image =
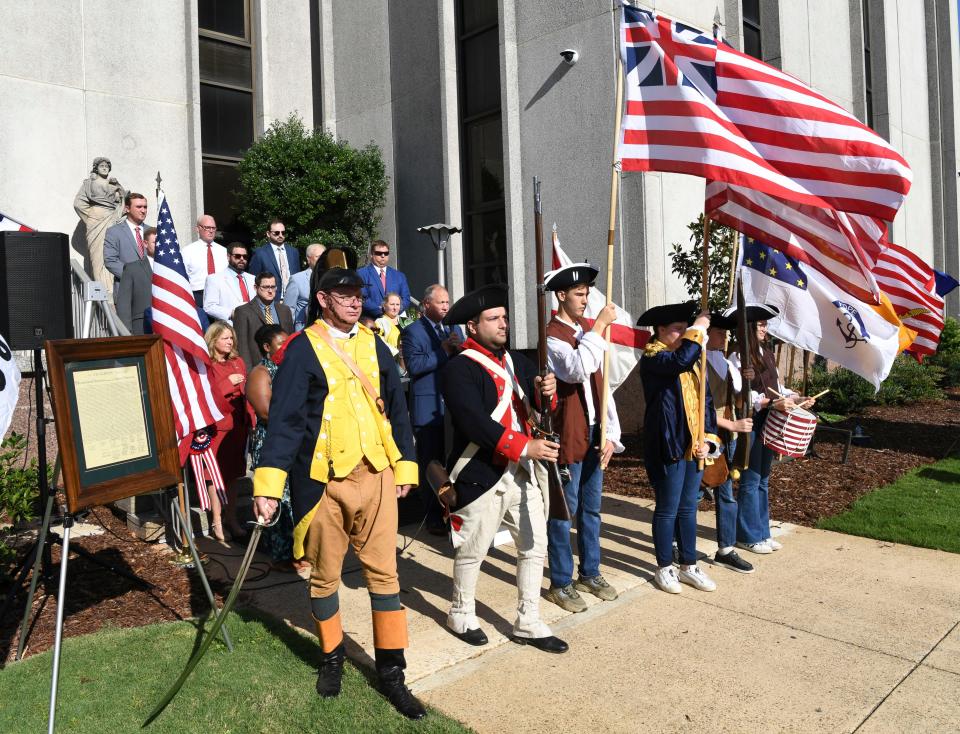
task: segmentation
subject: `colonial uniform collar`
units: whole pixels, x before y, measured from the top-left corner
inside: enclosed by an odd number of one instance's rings
[[[574,321],[570,321],[561,315],[561,313],[559,310],[554,314],[554,318],[560,323],[570,328],[575,332],[576,332],[578,328],[582,330],[585,330],[580,320]]]
[[[333,337],[339,339],[348,339],[353,337],[362,329],[366,330],[367,332],[372,333],[370,329],[357,322],[353,326],[348,333],[334,327],[321,318],[317,320],[317,323],[328,330]]]
[[[490,358],[502,363],[503,361],[506,350],[502,349],[491,351],[477,342],[471,337],[466,340],[463,344],[463,349],[473,349]]]

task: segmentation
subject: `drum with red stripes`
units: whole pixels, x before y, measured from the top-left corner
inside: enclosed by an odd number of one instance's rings
[[[777,454],[799,458],[804,456],[811,440],[817,424],[817,416],[801,408],[797,408],[788,413],[773,409],[769,411],[764,427],[762,436],[763,444]]]

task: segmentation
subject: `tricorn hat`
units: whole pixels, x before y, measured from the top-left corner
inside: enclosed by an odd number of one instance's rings
[[[573,263],[548,272],[544,276],[544,289],[551,291],[563,291],[580,284],[592,285],[597,277],[599,270],[586,262],[581,263]]]
[[[663,326],[678,322],[684,322],[689,323],[693,321],[698,311],[698,305],[694,300],[681,303],[668,304],[651,308],[641,315],[637,322],[638,326],[652,327]]]
[[[473,319],[482,312],[489,309],[508,306],[508,287],[503,284],[489,284],[466,294],[455,302],[443,320],[444,324],[449,326],[463,324]]]
[[[775,306],[767,304],[747,304],[745,310],[747,323],[754,323],[775,318],[779,315],[779,309]],[[710,326],[716,328],[720,328],[734,331],[737,327],[737,311],[736,307],[731,307],[720,313],[712,313]]]
[[[317,285],[318,291],[328,291],[338,286],[363,288],[363,281],[358,274],[354,270],[337,267],[333,267],[323,273]]]

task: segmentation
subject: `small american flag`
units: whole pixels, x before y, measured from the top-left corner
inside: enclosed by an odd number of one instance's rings
[[[850,286],[874,295],[878,290],[870,272],[874,253],[883,249],[881,220],[892,221],[909,190],[912,174],[905,160],[869,128],[800,81],[726,45],[702,31],[655,14],[624,5],[620,39],[627,91],[619,154],[622,170],[663,171],[691,174],[716,182],[719,188],[707,193],[716,199],[709,215],[746,232],[736,214],[751,211],[752,234],[779,248],[787,241],[794,248],[791,254],[818,269],[844,289]],[[849,215],[861,215],[862,222],[850,223]]]
[[[206,510],[208,500],[204,485],[204,467],[216,462],[208,441],[202,453],[203,461],[193,458],[197,454],[189,449],[195,433],[213,425],[223,417],[211,390],[208,372],[210,360],[196,308],[196,304],[187,277],[173,220],[167,200],[161,190],[159,195],[156,250],[154,256],[152,283],[152,309],[153,331],[163,338],[171,394],[183,462],[192,453],[192,462],[197,480],[199,501]],[[218,470],[209,470],[209,477],[224,501],[222,478]]]
[[[910,349],[914,355],[935,354],[944,324],[944,300],[935,291],[935,271],[914,253],[898,245],[891,244],[880,256],[874,272],[878,284],[891,301],[895,311],[905,326],[917,332],[917,336]]]

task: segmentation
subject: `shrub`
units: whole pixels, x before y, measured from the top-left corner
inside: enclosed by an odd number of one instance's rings
[[[21,522],[33,519],[36,515],[37,502],[39,489],[39,475],[37,461],[33,460],[27,465],[23,467],[23,455],[26,449],[26,440],[24,436],[13,432],[0,444],[0,519],[10,523],[14,526]],[[6,567],[16,553],[4,541],[4,533],[0,529],[0,579],[6,575]]]
[[[733,242],[736,233],[721,225],[711,222],[709,262],[710,269],[709,280],[711,310],[718,311],[725,309],[728,304],[729,281],[732,264]],[[696,221],[689,224],[688,228],[691,232],[689,249],[685,249],[680,243],[673,243],[670,255],[672,263],[671,270],[683,281],[689,296],[699,302],[702,288],[703,228],[703,214]]]
[[[953,318],[947,318],[941,336],[936,354],[929,357],[925,360],[928,364],[941,368],[944,373],[940,384],[945,387],[955,387],[960,386],[960,322]]]
[[[351,246],[361,255],[376,233],[387,185],[384,164],[380,150],[372,143],[359,150],[321,130],[307,131],[299,117],[292,115],[287,120],[274,122],[262,138],[250,147],[238,165],[239,188],[236,207],[239,219],[255,233],[264,232],[273,217],[282,219],[290,232],[291,242],[299,247],[311,242],[320,242],[328,246]]]
[[[922,365],[913,358],[906,355],[900,355],[896,359],[887,378],[881,385],[880,391],[875,393],[871,383],[845,368],[839,368],[829,371],[818,365],[811,371],[808,392],[812,395],[829,388],[830,392],[817,400],[816,409],[843,414],[856,413],[871,405],[900,405],[916,401],[940,399],[944,395],[938,386],[944,370],[934,365]]]

